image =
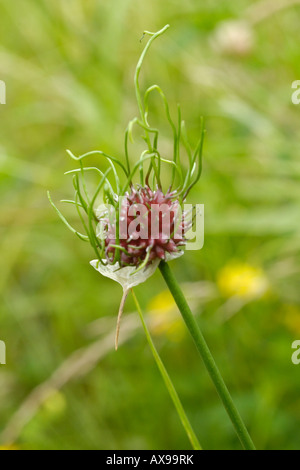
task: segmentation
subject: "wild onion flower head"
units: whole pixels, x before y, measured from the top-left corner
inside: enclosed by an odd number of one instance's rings
[[[167,99],[160,87],[156,85],[149,86],[142,97],[139,82],[139,77],[144,58],[153,41],[169,28],[167,24],[163,29],[155,33],[145,31],[143,36],[150,36],[137,64],[134,80],[137,103],[140,116],[131,120],[125,132],[124,165],[119,159],[101,151],[92,151],[77,157],[68,149],[70,157],[79,163],[79,168],[66,172],[73,175],[73,184],[75,191],[75,199],[63,201],[74,205],[82,224],[85,233],[80,232],[70,225],[48,195],[50,202],[68,228],[81,239],[90,243],[97,257],[90,264],[103,275],[120,283],[123,288],[123,296],[119,312],[116,345],[119,327],[119,322],[129,289],[143,282],[153,274],[161,260],[168,261],[182,255],[193,223],[191,212],[185,212],[183,206],[190,191],[200,178],[202,169],[202,153],[204,133],[204,124],[202,119],[199,140],[193,151],[189,142],[184,122],[181,118],[181,110],[178,104],[176,124],[172,119]],[[165,114],[173,135],[173,156],[161,154],[159,142],[159,130],[150,124],[148,116],[150,94],[158,93],[162,101]],[[137,160],[133,164],[129,154],[129,142],[133,143],[133,127],[139,128],[142,132],[142,137],[146,147]],[[96,166],[86,166],[83,162],[90,157],[99,156],[107,161],[108,167],[105,171]],[[91,191],[86,178],[91,173],[96,173],[99,177],[96,187]],[[161,177],[168,174],[168,166],[171,181],[165,188]],[[188,165],[181,163],[183,151]]]
[[[131,190],[125,194],[120,207],[119,228],[119,244],[117,244],[115,230],[116,216],[110,217],[108,211],[100,216],[99,222],[105,241],[105,258],[109,264],[114,264],[118,248],[120,249],[119,263],[120,267],[131,266],[139,267],[150,265],[155,259],[166,260],[166,254],[179,254],[186,242],[185,235],[191,224],[186,218],[186,214],[181,214],[181,207],[175,193],[169,192],[164,193],[160,188],[153,190],[148,186],[132,186]]]

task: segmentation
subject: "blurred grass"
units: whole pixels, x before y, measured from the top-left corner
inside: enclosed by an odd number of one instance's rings
[[[207,132],[203,177],[190,199],[205,204],[205,246],[201,252],[189,253],[173,265],[178,279],[185,284],[191,302],[214,354],[258,448],[277,449],[299,449],[300,386],[296,366],[291,363],[291,343],[299,336],[300,310],[299,281],[299,189],[300,167],[298,153],[300,108],[291,104],[291,83],[300,77],[300,36],[297,4],[272,14],[269,1],[195,2],[118,0],[109,3],[102,0],[2,2],[0,6],[0,78],[7,84],[7,104],[0,107],[0,151],[1,317],[0,338],[7,343],[7,366],[0,366],[0,431],[5,428],[30,392],[47,379],[77,349],[87,347],[96,339],[87,332],[87,325],[104,316],[109,316],[100,328],[113,328],[120,295],[118,286],[94,272],[88,264],[93,252],[64,228],[48,203],[45,190],[50,189],[56,201],[69,196],[72,184],[62,173],[74,167],[64,150],[69,147],[76,154],[99,148],[123,159],[123,136],[127,123],[136,113],[133,83],[134,68],[142,47],[139,40],[144,29],[156,31],[168,22],[172,28],[151,50],[142,75],[142,85],[159,83],[174,106],[180,102],[191,138],[196,141],[200,115],[206,116]],[[185,449],[189,445],[140,330],[115,353],[112,348],[90,371],[51,394],[18,435],[14,444],[22,448],[47,449]],[[172,329],[180,320],[174,307],[165,307],[170,328],[154,327],[155,340],[188,414],[204,448],[239,448],[238,442],[188,335],[172,335]],[[269,287],[262,295],[235,296],[218,281],[224,270],[246,265],[262,273]],[[154,304],[157,312],[164,286],[158,274],[136,290],[150,321]],[[167,152],[171,144],[158,99],[153,99],[151,119],[163,130],[162,146]],[[251,292],[252,277],[247,276],[245,290]],[[130,298],[125,309],[129,312],[135,309]],[[65,212],[76,220],[71,208],[66,207]],[[231,281],[242,274],[238,270],[230,276]],[[231,35],[237,28],[238,36],[232,42]],[[223,25],[230,20],[229,31]]]

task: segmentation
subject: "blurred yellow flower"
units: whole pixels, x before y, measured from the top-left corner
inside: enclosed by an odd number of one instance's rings
[[[236,262],[227,265],[220,270],[217,277],[217,283],[220,291],[224,296],[229,297],[235,296],[249,300],[258,298],[267,292],[269,285],[268,280],[264,272],[261,268],[255,267],[246,263]]]
[[[17,445],[13,444],[6,444],[2,446],[0,446],[0,451],[3,450],[20,450],[20,449]]]
[[[166,335],[171,340],[177,342],[181,340],[185,333],[184,325],[177,311],[177,308],[172,296],[168,290],[165,290],[160,293],[151,300],[148,305],[147,310],[149,312],[150,322],[149,326],[153,335]]]

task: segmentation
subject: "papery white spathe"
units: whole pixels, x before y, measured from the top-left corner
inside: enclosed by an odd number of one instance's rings
[[[119,283],[123,287],[123,291],[127,291],[131,288],[140,284],[147,280],[155,271],[159,264],[160,260],[158,259],[153,261],[150,265],[135,273],[137,269],[135,266],[122,267],[121,269],[118,262],[113,265],[104,265],[99,262],[99,260],[92,260],[90,263],[98,272],[104,276],[109,278]]]
[[[134,266],[129,266],[120,268],[119,263],[115,263],[114,265],[104,265],[98,260],[94,260],[90,261],[91,266],[101,274],[119,283],[123,289],[123,294],[119,310],[117,324],[115,343],[115,348],[118,349],[118,341],[120,326],[120,322],[126,299],[130,289],[146,281],[156,270],[161,260],[160,259],[156,259],[147,266],[139,271],[135,272],[138,269]],[[184,255],[184,250],[169,254],[167,252],[165,261],[170,261]]]
[[[133,287],[138,285],[146,281],[155,271],[159,264],[161,260],[156,258],[152,263],[136,273],[134,272],[138,269],[134,266],[129,266],[120,268],[118,262],[113,265],[105,265],[101,264],[99,260],[93,260],[89,263],[101,274],[117,282],[122,286],[124,291],[126,291]],[[184,251],[172,253],[171,254],[167,253],[166,256],[166,260],[167,262],[177,258],[183,255]]]

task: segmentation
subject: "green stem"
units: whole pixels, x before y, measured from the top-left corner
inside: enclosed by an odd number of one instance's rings
[[[180,419],[189,439],[192,446],[194,450],[202,450],[201,446],[186,415],[180,400],[173,384],[156,349],[151,337],[150,333],[144,320],[140,305],[132,288],[131,290],[134,299],[146,336],[147,340],[159,370],[162,376],[172,400],[174,404]]]
[[[226,385],[203,336],[195,319],[190,309],[178,283],[167,263],[162,261],[159,266],[160,270],[171,293],[194,340],[194,341],[209,374],[216,388],[226,410],[232,422],[238,436],[243,446],[247,450],[255,450],[255,447],[242,419],[234,403]]]

